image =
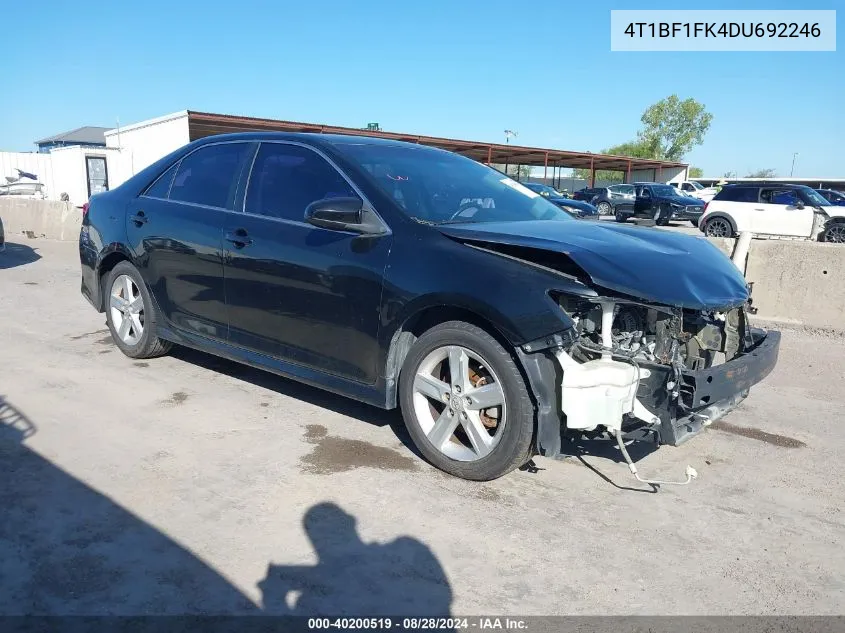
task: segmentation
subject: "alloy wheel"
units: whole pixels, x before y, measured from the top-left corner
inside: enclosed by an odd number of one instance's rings
[[[502,384],[486,361],[473,351],[459,345],[450,345],[435,349],[425,357],[418,367],[413,384],[413,403],[416,419],[431,445],[447,457],[459,461],[476,461],[490,454],[500,441],[507,421],[505,397]]]
[[[606,202],[601,202],[598,206],[598,210],[600,215],[609,215],[612,210],[610,204]]]
[[[705,234],[709,237],[730,237],[732,231],[727,221],[720,218],[715,218],[707,222]]]
[[[129,275],[118,275],[112,285],[110,295],[110,315],[117,336],[125,344],[129,346],[137,345],[143,335],[144,327],[144,309],[143,298],[138,287]]]
[[[835,243],[845,243],[845,223],[836,223],[829,226],[825,233],[825,241]]]

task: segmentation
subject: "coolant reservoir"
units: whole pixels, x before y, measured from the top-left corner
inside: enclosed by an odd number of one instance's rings
[[[570,362],[564,367],[562,386],[562,408],[567,417],[567,427],[572,429],[592,430],[601,425],[612,431],[620,428],[623,415],[632,411],[636,387],[636,369],[632,365],[610,359],[603,358],[580,364]]]

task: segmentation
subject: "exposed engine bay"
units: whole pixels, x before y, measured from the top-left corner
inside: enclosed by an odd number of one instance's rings
[[[688,466],[686,481],[664,482],[640,479],[625,447],[623,427],[653,433],[659,442],[676,444],[683,435],[696,432],[731,409],[747,395],[747,389],[740,389],[729,398],[711,402],[711,395],[700,390],[696,380],[701,376],[705,385],[713,382],[713,376],[699,374],[729,363],[754,346],[744,306],[717,311],[700,311],[654,306],[637,302],[605,298],[597,302],[578,298],[562,297],[558,301],[573,322],[574,336],[568,345],[561,345],[555,354],[563,372],[561,397],[562,409],[568,430],[589,435],[609,435],[615,439],[633,474],[642,481],[649,483],[688,483],[697,474]],[[684,417],[693,423],[679,434],[677,425],[679,416],[684,427]]]
[[[734,359],[743,350],[743,333],[748,329],[743,308],[707,312],[653,307],[640,304],[614,301],[610,341],[612,353],[641,361],[669,365],[680,363],[682,367],[692,370],[709,368]],[[602,351],[602,329],[603,305],[586,302],[573,306],[571,301],[564,307],[573,319],[578,337],[577,354],[575,358],[584,362],[593,359],[591,355]]]

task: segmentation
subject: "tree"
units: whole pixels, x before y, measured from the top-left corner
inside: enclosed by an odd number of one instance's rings
[[[689,167],[688,174],[688,178],[699,178],[703,177],[703,169],[699,167]]]
[[[769,178],[774,177],[776,173],[774,169],[768,168],[766,169],[760,169],[750,173],[745,177],[752,178]]]
[[[648,107],[640,119],[644,127],[639,131],[636,139],[602,150],[602,153],[639,158],[679,161],[693,147],[702,143],[713,117],[705,110],[705,106],[691,98],[682,101],[674,94]],[[596,180],[619,180],[619,172],[601,171],[596,173]],[[589,179],[590,169],[575,169],[575,177]]]
[[[705,106],[691,98],[682,101],[674,94],[648,107],[640,119],[644,126],[639,135],[639,140],[655,150],[653,157],[673,161],[678,161],[695,146],[700,145],[712,121],[712,115],[705,110]]]

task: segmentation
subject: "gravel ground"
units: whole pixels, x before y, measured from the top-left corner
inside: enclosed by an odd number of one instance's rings
[[[80,296],[76,244],[27,239],[0,253],[0,419],[2,518],[0,522],[0,614],[286,613],[614,614],[838,614],[845,608],[845,520],[842,510],[845,486],[833,467],[845,449],[844,341],[786,331],[777,369],[732,416],[681,447],[637,452],[643,476],[677,478],[690,463],[700,474],[690,486],[653,490],[634,481],[615,451],[591,444],[586,455],[561,461],[538,459],[539,473],[517,472],[491,483],[474,484],[445,476],[424,463],[410,450],[398,416],[183,348],[157,360],[132,361],[112,346],[103,319]]]

